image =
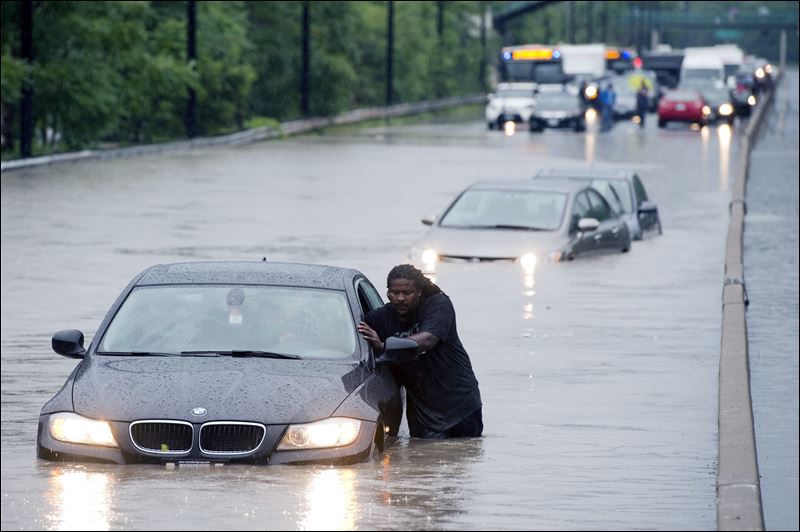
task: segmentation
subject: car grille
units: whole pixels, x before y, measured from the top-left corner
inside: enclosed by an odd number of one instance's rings
[[[251,423],[217,422],[203,424],[200,431],[200,450],[205,453],[212,454],[245,454],[256,450],[264,439],[266,429],[263,425]]]
[[[130,433],[132,441],[137,448],[144,451],[168,454],[176,454],[189,452],[192,446],[193,428],[191,424],[185,422],[171,421],[136,421],[131,424]]]
[[[448,255],[440,255],[439,260],[446,262],[460,262],[464,263],[475,262],[513,262],[516,257],[482,257],[470,256]]]

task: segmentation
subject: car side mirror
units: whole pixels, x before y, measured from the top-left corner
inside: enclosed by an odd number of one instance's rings
[[[492,100],[497,97],[496,96],[494,93],[490,93],[487,95],[487,99],[490,100]]]
[[[376,365],[385,365],[400,364],[413,361],[419,356],[419,346],[417,342],[409,338],[389,337],[385,343],[385,351],[376,360]]]
[[[599,228],[599,221],[595,218],[581,218],[578,222],[578,231],[585,233],[594,231]]]
[[[649,214],[657,212],[657,206],[654,202],[648,201],[643,201],[639,206],[639,214]]]
[[[83,346],[84,336],[81,331],[73,329],[59,331],[53,335],[51,342],[52,348],[55,352],[63,356],[71,358],[84,358],[86,351]]]
[[[432,226],[435,223],[436,217],[434,216],[425,215],[421,220],[421,223],[428,226]]]

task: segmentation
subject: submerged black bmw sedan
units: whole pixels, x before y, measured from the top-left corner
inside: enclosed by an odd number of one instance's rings
[[[38,433],[38,456],[44,459],[136,463],[242,463],[259,464],[320,462],[347,463],[366,460],[375,448],[379,452],[396,437],[402,414],[401,394],[391,372],[357,332],[356,325],[362,315],[384,304],[379,294],[367,278],[357,270],[336,267],[264,262],[205,262],[156,265],[136,276],[116,299],[86,350],[80,330],[64,330],[53,335],[52,348],[61,355],[81,359],[63,387],[41,410]]]

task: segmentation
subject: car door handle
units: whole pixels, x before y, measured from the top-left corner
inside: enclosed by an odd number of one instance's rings
[[[600,240],[602,238],[602,234],[600,233],[597,234],[593,236],[594,240]]]
[[[615,228],[612,230],[612,234],[615,236],[617,236],[619,233],[620,229],[619,228]]]

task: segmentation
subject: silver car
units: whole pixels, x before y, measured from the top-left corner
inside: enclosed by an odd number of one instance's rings
[[[518,262],[526,270],[531,270],[539,260],[563,261],[586,255],[604,252],[627,252],[632,244],[629,228],[600,193],[589,185],[561,180],[496,179],[478,181],[462,191],[437,219],[422,219],[423,223],[432,226],[427,234],[414,244],[410,250],[409,261],[428,273],[435,273],[437,262],[474,262],[497,261]]]
[[[542,178],[550,180],[559,179],[589,184],[602,193],[612,206],[621,216],[625,221],[634,240],[641,240],[646,232],[655,231],[662,235],[662,226],[657,205],[649,199],[643,183],[636,173],[624,170],[582,169],[568,168],[547,168],[539,171],[533,178]]]

